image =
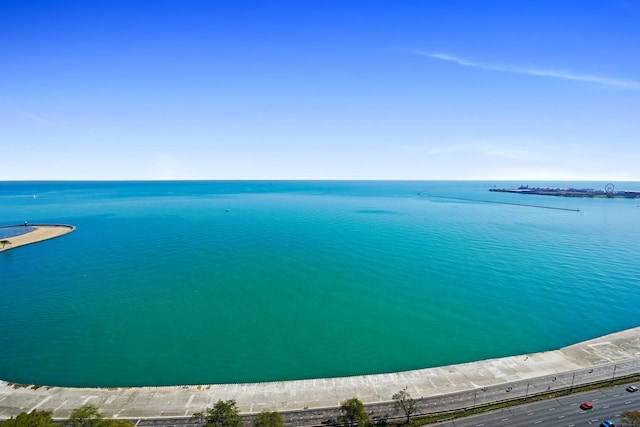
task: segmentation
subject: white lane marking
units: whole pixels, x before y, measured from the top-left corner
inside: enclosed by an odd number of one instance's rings
[[[43,404],[50,400],[52,397],[51,395],[46,397],[45,398],[33,407],[28,411],[29,413],[41,406]]]
[[[94,398],[98,398],[98,396],[89,396],[85,398],[83,402],[83,405],[86,405],[90,399]]]
[[[68,400],[66,398],[58,407],[54,408],[54,412],[58,410],[64,406]]]
[[[192,394],[185,405],[185,408],[189,408],[194,398],[195,394]]]

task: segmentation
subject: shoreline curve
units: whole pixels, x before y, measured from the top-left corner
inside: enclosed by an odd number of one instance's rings
[[[62,236],[70,233],[76,230],[76,226],[65,224],[28,224],[33,230],[26,233],[15,236],[2,239],[4,244],[0,245],[0,252],[5,251],[27,245],[37,243]],[[2,226],[2,228],[15,227],[20,227],[24,225],[11,225],[7,226]]]
[[[251,416],[263,410],[279,411],[288,414],[293,424],[303,419],[310,423],[332,417],[339,413],[340,402],[355,396],[363,402],[374,416],[390,416],[393,412],[392,394],[404,389],[418,402],[423,411],[440,412],[469,408],[494,402],[523,398],[556,390],[568,389],[582,385],[640,374],[640,326],[554,350],[471,362],[461,364],[383,374],[257,383],[165,386],[150,387],[82,388],[29,385],[22,385],[0,380],[0,420],[35,410],[51,410],[55,419],[66,419],[72,410],[88,403],[97,406],[105,417],[127,419],[183,419],[214,405],[214,401],[234,399],[242,415]]]

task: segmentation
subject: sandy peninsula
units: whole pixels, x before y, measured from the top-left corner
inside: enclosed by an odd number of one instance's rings
[[[60,224],[53,225],[28,225],[33,229],[30,232],[17,236],[5,238],[0,240],[0,252],[26,245],[58,237],[73,232],[76,228],[76,226]]]

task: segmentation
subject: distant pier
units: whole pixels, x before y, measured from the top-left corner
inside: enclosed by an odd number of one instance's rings
[[[608,184],[602,189],[592,189],[553,187],[537,187],[521,186],[517,188],[505,188],[503,189],[493,188],[488,191],[524,194],[544,195],[568,197],[588,197],[611,198],[629,198],[631,199],[640,198],[640,191],[627,191],[629,190],[616,191],[613,184]]]

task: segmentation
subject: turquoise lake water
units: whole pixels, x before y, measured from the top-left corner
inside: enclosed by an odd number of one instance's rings
[[[50,223],[74,224],[78,230],[62,237],[0,253],[0,378],[11,382],[77,386],[161,385],[247,382],[340,376],[408,370],[553,349],[640,324],[640,200],[552,197],[489,192],[494,186],[549,185],[602,188],[606,183],[466,182],[212,182],[0,182],[0,225]],[[640,183],[616,183],[616,189],[639,190]],[[580,211],[538,208],[501,203],[519,203]]]

